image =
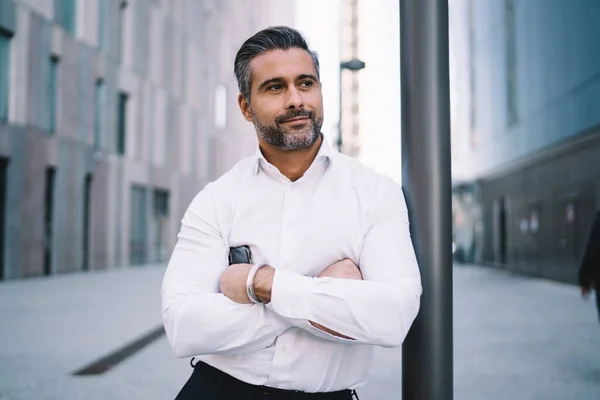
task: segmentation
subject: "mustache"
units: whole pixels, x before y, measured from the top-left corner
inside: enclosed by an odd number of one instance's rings
[[[299,110],[291,110],[288,112],[282,115],[280,115],[275,118],[275,122],[278,124],[285,122],[285,121],[293,118],[304,117],[310,118],[312,121],[314,118],[314,112],[306,110],[301,109]]]

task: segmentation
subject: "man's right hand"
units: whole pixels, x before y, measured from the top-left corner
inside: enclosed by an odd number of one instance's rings
[[[347,279],[362,280],[362,275],[359,269],[354,262],[349,259],[344,259],[331,265],[324,270],[318,277],[319,278],[328,277],[332,278]]]

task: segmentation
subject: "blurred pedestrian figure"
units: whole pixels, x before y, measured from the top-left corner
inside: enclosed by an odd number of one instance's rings
[[[261,31],[246,41],[237,53],[234,69],[240,92],[237,100],[243,117],[254,125],[258,140],[257,151],[198,193],[183,217],[181,230],[164,278],[162,290],[163,320],[171,347],[178,357],[195,357],[194,371],[176,399],[309,399],[350,400],[355,389],[364,385],[369,376],[373,346],[400,347],[419,309],[421,290],[420,274],[409,231],[408,212],[401,186],[330,147],[320,130],[323,122],[323,101],[317,54],[309,49],[300,32],[286,27],[275,27]]]
[[[587,242],[581,262],[579,274],[579,284],[581,288],[582,297],[587,298],[591,290],[594,289],[599,316],[600,319],[600,209],[596,215],[595,220],[590,231]]]

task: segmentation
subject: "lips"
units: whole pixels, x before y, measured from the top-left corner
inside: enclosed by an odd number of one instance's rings
[[[294,118],[288,119],[283,121],[283,123],[295,122],[302,121],[307,121],[311,118],[307,117],[296,117]]]
[[[314,113],[310,111],[306,110],[290,110],[290,111],[280,116],[276,117],[275,121],[277,124],[294,123],[304,122],[312,120],[314,117]]]

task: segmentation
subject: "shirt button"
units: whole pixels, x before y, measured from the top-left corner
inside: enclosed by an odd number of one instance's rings
[[[285,352],[286,351],[286,347],[284,346],[282,346],[281,349],[282,352]]]
[[[288,223],[287,226],[289,228],[293,227],[292,226],[292,223]]]

